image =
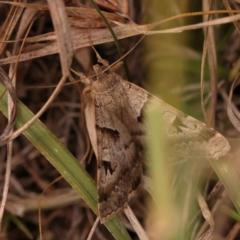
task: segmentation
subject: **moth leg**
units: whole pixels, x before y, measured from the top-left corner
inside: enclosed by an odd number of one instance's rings
[[[87,75],[85,75],[81,72],[79,73],[78,74],[79,78],[80,76],[80,81],[86,85],[90,85],[92,82],[93,81],[89,78],[85,76]]]

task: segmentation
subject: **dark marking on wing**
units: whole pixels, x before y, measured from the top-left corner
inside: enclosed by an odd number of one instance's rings
[[[132,137],[137,136],[142,136],[146,133],[144,131],[140,130],[139,131],[133,132],[131,132],[131,135]]]
[[[113,170],[111,164],[111,162],[102,160],[102,164],[104,168],[106,176],[108,172],[109,171],[111,175],[113,174]]]
[[[186,128],[187,127],[181,120],[177,115],[173,123],[172,122],[172,126],[176,129],[178,133],[181,132],[183,132],[181,128],[179,127],[183,127]]]
[[[133,180],[132,185],[132,191],[138,190],[136,189],[140,186],[141,182],[141,176],[140,175],[138,176]]]
[[[203,129],[203,130],[199,132],[197,140],[198,142],[203,143],[209,142],[209,140],[213,138],[217,133],[214,129]]]
[[[129,143],[125,144],[124,145],[124,149],[127,150],[133,142],[132,139]]]
[[[142,123],[143,117],[142,119],[142,115],[140,116],[138,116],[137,119],[138,123]]]
[[[98,201],[100,202],[104,202],[105,201],[106,203],[109,197],[109,193],[105,192],[102,192],[98,194]]]
[[[119,132],[116,130],[111,130],[113,129],[98,127],[100,126],[96,125],[96,128],[102,132],[104,134],[111,135],[111,137],[115,140],[113,141],[117,141],[119,138]]]

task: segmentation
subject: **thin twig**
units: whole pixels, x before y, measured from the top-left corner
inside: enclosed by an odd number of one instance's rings
[[[99,222],[99,218],[97,217],[92,227],[90,232],[89,233],[89,234],[87,238],[87,240],[91,240],[92,237]]]

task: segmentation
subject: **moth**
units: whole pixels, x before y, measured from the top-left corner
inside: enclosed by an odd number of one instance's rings
[[[189,157],[201,156],[206,158],[217,159],[227,153],[230,148],[228,141],[219,133],[213,129],[208,127],[203,123],[187,115],[147,92],[143,89],[130,82],[123,80],[121,76],[113,72],[105,73],[104,68],[99,65],[94,65],[94,70],[97,76],[97,80],[90,82],[88,87],[84,91],[85,119],[91,143],[97,160],[98,208],[101,222],[108,220],[120,211],[125,208],[131,198],[141,185],[142,169],[142,165],[144,157],[144,137],[145,131],[143,121],[143,113],[145,108],[152,104],[158,106],[161,111],[163,126],[167,140],[172,147],[172,152],[180,156]]]

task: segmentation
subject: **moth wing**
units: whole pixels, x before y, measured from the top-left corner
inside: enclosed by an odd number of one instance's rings
[[[169,147],[169,154],[174,158],[176,155],[188,158],[204,157],[208,159],[217,159],[222,156],[226,155],[226,153],[230,150],[230,146],[227,140],[222,135],[212,128],[192,117],[187,115],[173,107],[168,104],[160,99],[150,94],[143,89],[137,86],[126,81],[124,81],[124,85],[129,85],[130,90],[129,94],[134,96],[133,92],[138,92],[138,95],[147,96],[148,101],[144,103],[144,111],[152,105],[156,106],[161,111],[163,118],[161,122],[164,124],[163,129],[165,133],[167,144]],[[132,105],[134,105],[134,99]]]
[[[143,143],[142,138],[143,130],[136,113],[136,108],[133,112],[133,107],[130,103],[125,88],[120,81],[120,85],[116,88],[108,92],[107,96],[103,97],[99,94],[94,96],[95,113],[96,121],[97,149],[98,171],[98,205],[101,221],[105,221],[123,209],[141,184],[143,153]]]

